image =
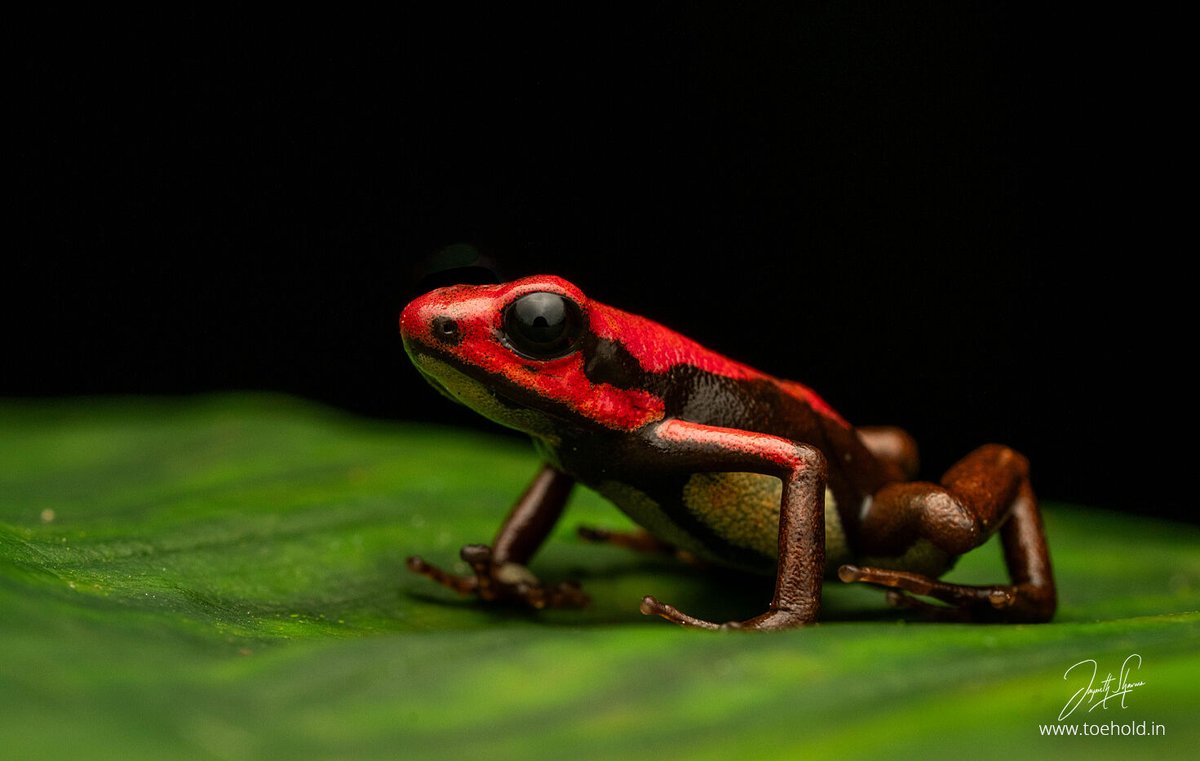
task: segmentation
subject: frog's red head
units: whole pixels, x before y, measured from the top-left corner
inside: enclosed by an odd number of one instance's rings
[[[441,392],[498,422],[536,435],[553,435],[562,422],[631,430],[663,417],[664,401],[635,382],[625,382],[611,371],[612,343],[599,337],[607,332],[616,310],[589,301],[579,289],[559,277],[537,276],[498,285],[463,285],[437,289],[414,300],[401,312],[400,327],[405,347],[416,368]],[[623,358],[625,381],[642,370],[635,360]]]

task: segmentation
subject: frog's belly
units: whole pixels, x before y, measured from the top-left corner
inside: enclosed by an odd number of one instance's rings
[[[778,554],[778,530],[782,485],[778,478],[752,473],[700,473],[690,476],[683,487],[681,517],[700,524],[712,535],[745,554],[761,557],[766,565],[773,566]],[[706,558],[720,562],[729,561],[721,552],[681,525],[685,520],[675,519],[647,494],[627,485],[611,482],[598,486],[599,492],[612,501],[638,523],[661,539]],[[826,573],[833,573],[839,565],[852,561],[833,494],[825,489],[825,531]]]

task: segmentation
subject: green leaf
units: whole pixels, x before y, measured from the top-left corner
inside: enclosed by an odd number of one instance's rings
[[[1062,600],[1055,622],[1036,626],[935,624],[906,619],[873,590],[829,583],[821,626],[769,635],[685,631],[637,612],[646,593],[708,618],[758,613],[770,594],[769,581],[719,574],[576,540],[576,525],[628,526],[618,511],[583,489],[532,568],[545,580],[579,579],[594,599],[588,610],[533,613],[475,605],[405,571],[409,553],[452,566],[462,543],[487,541],[537,465],[529,445],[517,439],[426,426],[361,420],[286,397],[228,395],[181,400],[117,399],[0,403],[0,747],[13,759],[493,759],[956,758],[1188,756],[1199,741],[1200,529],[1053,503],[1044,508]],[[1089,713],[1081,707],[1062,725],[1164,726],[1165,736],[1041,737],[1038,725],[1055,725],[1082,672],[1063,675],[1075,663],[1095,658],[1102,677],[1136,652],[1143,662],[1130,680],[1145,684]],[[1004,578],[995,543],[966,556],[950,577],[974,583]]]

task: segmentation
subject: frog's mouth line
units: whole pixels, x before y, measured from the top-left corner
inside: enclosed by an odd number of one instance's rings
[[[481,379],[471,372],[472,367],[455,361],[450,357],[421,350],[414,346],[409,352],[414,366],[426,381],[445,397],[459,404],[475,409],[475,406],[464,398],[483,394],[502,406],[515,411],[529,411],[530,406],[507,394],[503,388],[504,379],[490,375]],[[462,380],[462,386],[447,382],[438,374],[427,368],[432,365],[449,371]]]
[[[505,426],[530,434],[543,437],[552,436],[558,425],[571,422],[569,416],[557,414],[538,401],[545,401],[532,396],[533,392],[523,388],[502,377],[486,373],[477,368],[436,352],[424,351],[420,345],[405,346],[413,364],[429,384],[445,397]]]

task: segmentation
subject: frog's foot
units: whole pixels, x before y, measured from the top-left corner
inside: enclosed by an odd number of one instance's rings
[[[577,531],[578,536],[587,542],[617,546],[640,552],[655,554],[671,555],[693,566],[703,566],[704,562],[692,553],[677,547],[656,537],[647,531],[640,529],[633,531],[614,531],[606,529],[586,526],[578,526]]]
[[[720,624],[697,618],[684,613],[672,606],[661,602],[652,596],[645,596],[641,602],[640,611],[645,615],[657,615],[669,621],[685,627],[717,630],[722,628]]]
[[[577,608],[586,606],[589,599],[576,582],[563,582],[552,586],[541,583],[525,566],[515,563],[497,563],[493,561],[491,548],[485,545],[464,545],[459,556],[473,569],[473,575],[458,575],[450,573],[415,556],[407,559],[408,569],[465,596],[473,595],[482,600],[522,604],[535,609],[554,608]]]
[[[783,610],[771,610],[763,614],[744,621],[733,621],[720,624],[691,616],[670,605],[661,602],[652,596],[645,596],[639,608],[644,615],[657,615],[669,621],[685,627],[712,630],[766,630],[795,628],[812,623],[812,619],[793,611]]]
[[[888,589],[888,602],[894,606],[914,609],[931,618],[964,621],[1008,621],[1041,620],[1036,612],[1038,608],[1034,590],[1024,588],[1019,585],[986,585],[978,586],[947,583],[931,577],[899,570],[843,565],[838,570],[839,579],[848,583],[858,582],[879,586]],[[935,605],[916,599],[911,595],[918,595],[939,601],[946,605]]]

